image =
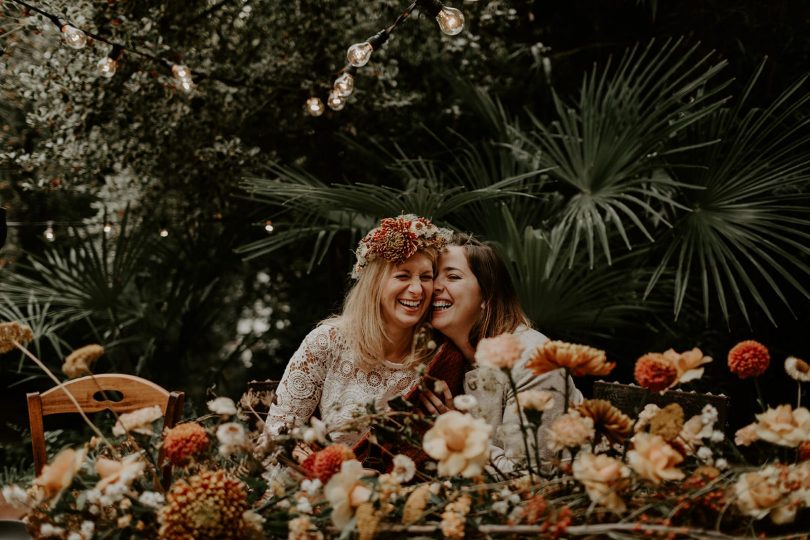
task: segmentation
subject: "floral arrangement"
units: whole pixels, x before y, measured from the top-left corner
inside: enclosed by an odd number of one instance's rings
[[[517,393],[512,405],[517,411],[526,449],[515,472],[501,473],[488,458],[492,427],[477,415],[473,396],[456,396],[456,409],[429,420],[430,428],[415,442],[425,458],[402,453],[391,455],[385,470],[371,472],[351,448],[328,441],[333,429],[316,419],[275,440],[258,442],[257,435],[238,419],[248,413],[226,397],[207,402],[209,414],[162,432],[154,428],[161,421],[152,408],[120,416],[110,437],[94,437],[81,448],[61,450],[28,486],[4,486],[4,498],[26,510],[25,520],[34,537],[85,540],[92,538],[288,538],[292,540],[425,536],[455,539],[493,536],[718,538],[759,536],[804,537],[810,504],[810,411],[796,403],[767,408],[730,440],[717,424],[718,412],[710,405],[689,419],[677,402],[661,407],[649,404],[632,416],[605,401],[593,399],[574,404],[563,393],[531,390]],[[645,354],[636,362],[636,380],[652,394],[701,376],[702,368],[713,359],[696,350]],[[534,351],[527,365],[538,374],[561,368],[576,376],[603,375],[613,368],[603,352],[587,346],[551,341]],[[393,404],[388,411],[367,410],[362,421],[376,425],[371,442],[381,442],[394,433],[403,442],[414,435],[409,426],[424,415]],[[521,353],[509,335],[480,342],[477,359],[508,378]],[[765,346],[745,341],[728,353],[729,368],[741,377],[755,378],[771,365]],[[791,356],[783,364],[801,390],[810,377],[810,364]],[[31,337],[24,327],[0,327],[5,344],[21,348]],[[746,461],[742,447],[760,445],[768,457],[757,464]],[[543,424],[543,415],[555,400],[565,400],[564,413]],[[172,465],[170,482],[161,483],[159,450]],[[542,445],[554,453],[552,459],[543,458]]]
[[[450,239],[451,231],[436,227],[429,219],[411,214],[405,214],[394,218],[386,218],[382,219],[379,226],[371,230],[359,243],[356,252],[357,260],[352,273],[354,279],[358,278],[368,263],[378,258],[397,264],[401,263],[413,255],[420,249],[432,248],[438,250],[442,249]]]

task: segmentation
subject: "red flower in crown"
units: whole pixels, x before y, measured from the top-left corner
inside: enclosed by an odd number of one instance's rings
[[[375,259],[380,258],[395,264],[400,264],[412,256],[420,249],[430,248],[441,249],[446,245],[452,233],[446,229],[441,229],[432,224],[430,220],[410,214],[406,214],[393,218],[386,218],[382,219],[379,226],[368,233],[360,242],[356,253],[357,261],[351,277],[357,278],[368,263]]]

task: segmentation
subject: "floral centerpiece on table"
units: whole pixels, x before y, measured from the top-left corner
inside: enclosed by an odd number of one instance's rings
[[[26,521],[33,536],[77,540],[93,538],[286,538],[302,540],[336,537],[428,536],[450,538],[508,536],[576,537],[585,536],[728,538],[773,534],[789,537],[805,534],[810,504],[810,412],[798,403],[766,408],[732,438],[726,437],[711,405],[688,419],[679,405],[649,406],[630,416],[602,399],[570,404],[566,394],[531,390],[518,393],[514,402],[524,440],[524,453],[514,473],[502,473],[489,460],[490,425],[478,417],[472,396],[456,396],[456,409],[435,418],[417,443],[427,457],[418,464],[406,454],[391,455],[386,470],[369,471],[350,447],[331,443],[328,434],[339,426],[326,426],[317,419],[257,448],[257,434],[246,429],[232,400],[220,397],[208,403],[209,414],[161,432],[157,411],[146,409],[120,416],[112,432],[98,434],[80,448],[61,450],[31,484],[4,486],[4,498],[26,509]],[[710,359],[695,349],[682,353],[671,351],[644,355],[635,366],[636,381],[653,393],[696,379]],[[582,345],[551,341],[534,351],[527,366],[539,374],[560,368],[575,376],[603,375],[613,369],[604,352]],[[415,433],[409,429],[422,413],[394,408],[388,411],[367,410],[356,422],[376,425],[371,445],[394,434],[405,440]],[[744,341],[727,356],[731,372],[753,380],[770,366],[770,356],[762,345]],[[482,340],[479,363],[511,377],[510,369],[520,355],[512,339]],[[0,326],[0,346],[23,347],[33,336],[22,326]],[[810,365],[792,356],[785,361],[785,370],[800,386],[810,381]],[[541,429],[543,414],[554,400],[565,400],[565,412]],[[769,458],[759,463],[747,463],[740,448],[757,444]],[[161,483],[159,450],[172,465],[171,479]],[[541,445],[555,452],[552,460],[542,458]]]

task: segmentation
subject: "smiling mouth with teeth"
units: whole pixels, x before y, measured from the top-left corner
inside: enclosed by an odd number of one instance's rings
[[[422,301],[399,300],[399,303],[405,307],[409,308],[414,309],[418,308],[421,305]]]
[[[440,301],[432,303],[432,308],[435,310],[443,310],[447,309],[452,306],[452,303],[447,301]]]

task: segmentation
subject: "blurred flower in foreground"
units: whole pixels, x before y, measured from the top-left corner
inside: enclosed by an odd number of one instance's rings
[[[468,478],[481,474],[489,458],[489,445],[492,428],[486,421],[458,411],[450,411],[438,417],[433,427],[426,432],[423,441],[423,448],[426,453],[438,461],[438,471],[440,476],[448,476],[461,475]]]
[[[548,341],[535,351],[527,364],[527,368],[531,370],[538,375],[561,368],[567,368],[573,376],[593,375],[607,375],[615,367],[615,363],[607,361],[605,352],[588,346],[558,341]]]

